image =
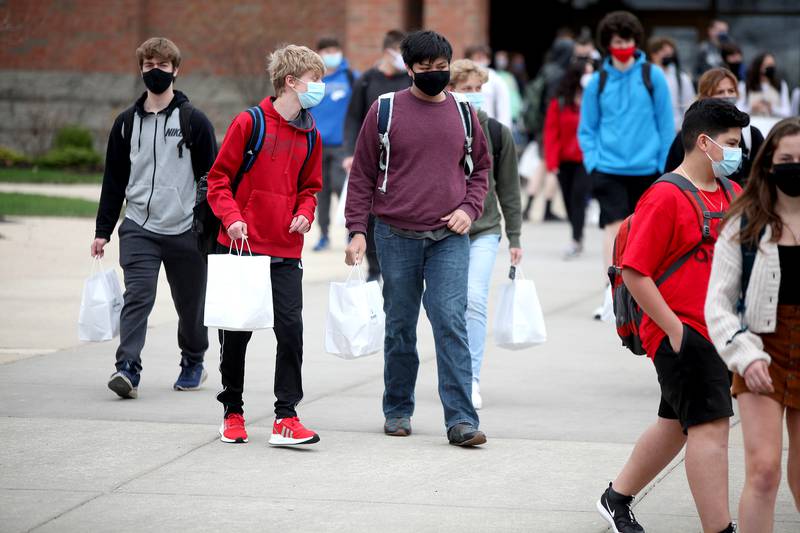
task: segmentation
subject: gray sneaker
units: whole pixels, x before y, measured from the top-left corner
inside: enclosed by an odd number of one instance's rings
[[[450,428],[447,433],[449,442],[450,444],[460,446],[475,446],[485,444],[487,440],[484,433],[474,428],[471,424],[465,423],[460,423]]]
[[[385,419],[384,430],[385,434],[392,436],[406,437],[410,435],[412,431],[411,429],[410,418],[406,417],[394,417]]]

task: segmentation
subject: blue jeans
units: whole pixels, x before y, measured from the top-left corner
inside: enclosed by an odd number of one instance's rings
[[[479,383],[481,366],[484,354],[487,331],[487,313],[489,286],[500,240],[500,234],[482,235],[471,241],[469,255],[468,300],[466,318],[468,336],[472,365],[472,380]]]
[[[376,249],[384,281],[383,291],[386,326],[384,352],[385,358],[383,411],[387,418],[413,416],[415,402],[414,393],[419,365],[416,334],[421,302],[432,326],[435,343],[440,397],[444,409],[445,423],[448,429],[459,423],[468,423],[478,428],[478,416],[471,402],[471,381],[472,377],[465,316],[467,304],[467,285],[469,254],[469,237],[454,234],[440,241],[407,238],[394,234],[386,223],[376,219],[375,232]]]

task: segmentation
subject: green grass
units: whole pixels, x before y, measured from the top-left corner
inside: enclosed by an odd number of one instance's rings
[[[20,168],[0,168],[0,182],[11,183],[37,183],[60,184],[98,184],[102,182],[102,175],[97,173],[82,173],[58,170],[46,169]]]
[[[74,198],[55,197],[40,195],[16,193],[0,193],[0,216],[8,215],[15,216],[50,216],[73,217],[95,217],[97,213],[97,202]]]

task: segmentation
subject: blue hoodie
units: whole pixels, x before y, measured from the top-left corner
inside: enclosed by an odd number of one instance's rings
[[[609,73],[603,92],[598,98],[599,72],[594,74],[585,89],[582,101],[578,138],[583,154],[586,170],[618,175],[635,176],[649,175],[663,172],[668,152],[675,135],[671,98],[667,82],[661,69],[653,67],[650,71],[653,88],[652,97],[643,81],[642,66],[646,61],[644,54],[638,50],[636,61],[630,68],[623,72],[616,69],[609,58],[604,61],[602,67]]]
[[[325,95],[321,103],[313,108],[312,112],[324,146],[336,147],[342,145],[345,118],[352,93],[352,89],[348,75],[349,63],[343,59],[337,70],[323,77],[322,81],[326,82]],[[353,79],[357,79],[357,75],[353,73]]]

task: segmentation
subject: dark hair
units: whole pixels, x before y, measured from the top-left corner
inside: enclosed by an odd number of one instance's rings
[[[746,80],[746,89],[749,94],[750,91],[757,92],[761,92],[761,69],[764,62],[767,57],[773,57],[775,56],[767,51],[756,56],[751,63],[747,71]],[[780,91],[781,87],[776,74],[769,78],[770,83],[776,90]]]
[[[578,46],[594,45],[594,41],[593,40],[590,36],[586,35],[581,36],[575,40],[575,45]]]
[[[480,53],[484,54],[488,57],[491,57],[492,53],[492,49],[488,45],[482,44],[475,44],[468,46],[465,50],[465,57],[470,60],[476,54]]]
[[[780,240],[783,228],[783,222],[774,209],[777,198],[776,186],[767,179],[773,165],[773,157],[781,139],[800,134],[800,117],[791,117],[781,121],[774,126],[761,146],[752,164],[749,177],[743,192],[730,206],[723,224],[739,214],[747,217],[747,223],[738,234],[739,242],[757,246],[759,241],[759,234],[764,227],[769,224],[772,229],[772,239],[774,243]]]
[[[576,95],[582,92],[581,80],[586,70],[586,66],[587,62],[583,60],[577,60],[570,65],[564,74],[554,96],[560,100],[560,105],[575,108],[575,99]]]
[[[418,31],[408,34],[403,40],[401,44],[401,51],[403,59],[406,65],[411,68],[414,64],[426,61],[433,61],[439,58],[445,58],[449,63],[452,59],[453,53],[452,47],[448,40],[442,35],[433,31],[425,30],[427,31]]]
[[[640,47],[644,39],[644,30],[641,23],[637,17],[628,11],[616,11],[608,14],[600,21],[597,32],[599,48],[604,52],[608,52],[610,43],[614,34],[624,39],[634,39],[636,47]]]
[[[342,48],[340,43],[338,39],[334,37],[321,37],[318,42],[316,50],[321,50],[327,48]]]
[[[750,120],[747,114],[738,110],[735,105],[718,98],[705,98],[697,101],[691,105],[685,114],[681,132],[681,139],[685,152],[688,153],[694,150],[696,141],[700,135],[704,134],[712,138],[732,128],[743,128],[749,125]]]
[[[658,52],[666,46],[670,46],[677,54],[677,46],[674,40],[668,37],[656,36],[649,39],[647,43],[647,53],[649,57]]]
[[[382,47],[383,50],[389,49],[397,47],[401,44],[403,40],[406,36],[406,33],[402,31],[394,29],[387,32],[384,37]]]
[[[737,54],[742,54],[742,50],[736,43],[732,42],[725,42],[720,47],[720,53],[723,60],[727,61],[727,57]]]

